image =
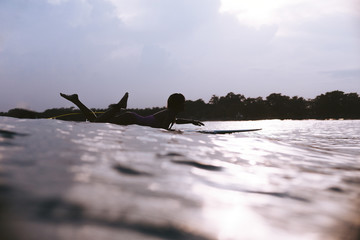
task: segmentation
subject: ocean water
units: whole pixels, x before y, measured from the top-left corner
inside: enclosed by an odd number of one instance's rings
[[[206,126],[176,125],[174,132],[139,126],[120,126],[109,124],[38,119],[28,120],[0,117],[0,239],[7,239],[222,239],[359,239],[360,232],[360,120],[327,121],[309,120],[302,121],[280,120],[224,122],[205,122]],[[245,129],[261,127],[262,131],[219,135],[197,133],[191,130],[234,129]]]

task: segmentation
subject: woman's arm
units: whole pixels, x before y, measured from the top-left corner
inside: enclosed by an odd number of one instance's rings
[[[170,111],[167,109],[160,111],[156,113],[153,115],[156,119],[160,125],[157,127],[169,130],[172,126],[175,120],[175,114],[174,114]]]
[[[199,126],[203,126],[205,125],[201,122],[197,120],[185,119],[180,118],[176,118],[176,124],[189,124],[189,123]]]

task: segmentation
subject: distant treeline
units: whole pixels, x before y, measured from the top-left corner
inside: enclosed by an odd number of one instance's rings
[[[195,101],[187,100],[185,104],[185,111],[179,115],[179,117],[203,120],[249,120],[272,119],[360,119],[360,96],[356,93],[345,93],[341,91],[332,91],[318,96],[314,99],[306,99],[297,96],[291,97],[277,93],[271,94],[264,99],[262,97],[254,98],[247,98],[243,95],[231,92],[226,95],[221,97],[213,95],[207,104],[201,98]],[[49,109],[43,112],[37,112],[18,108],[12,109],[5,113],[1,111],[0,116],[7,116],[19,118],[48,118],[57,117],[57,119],[76,121],[85,121],[84,117],[75,107],[69,108],[57,108]],[[158,108],[135,109],[129,109],[129,110],[145,116],[156,112],[164,108]],[[95,112],[103,112],[107,109],[91,109]]]

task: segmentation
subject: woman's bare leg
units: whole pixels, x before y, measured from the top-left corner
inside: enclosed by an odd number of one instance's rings
[[[96,118],[95,122],[109,122],[111,118],[112,118],[118,113],[119,113],[122,108],[125,109],[127,106],[128,94],[127,91],[120,101],[116,104],[115,104],[108,110],[104,113],[98,117]]]
[[[76,105],[81,111],[85,116],[87,120],[91,121],[89,122],[94,122],[97,118],[94,112],[93,112],[82,103],[79,99],[77,94],[69,95],[65,95],[67,94],[60,93],[61,96],[66,99],[70,101]]]

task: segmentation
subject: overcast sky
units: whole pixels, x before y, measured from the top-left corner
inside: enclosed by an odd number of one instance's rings
[[[81,100],[90,107],[104,108],[120,99],[127,90],[130,94],[128,107],[133,108],[165,106],[167,98],[172,92],[181,92],[190,100],[202,99],[207,103],[213,94],[222,96],[230,92],[243,94],[247,97],[265,97],[272,93],[311,98],[329,91],[337,90],[360,93],[360,0],[183,0],[179,1],[159,0],[0,0],[0,111],[7,111],[12,108],[19,107],[40,111],[50,108],[73,106],[59,96],[59,92],[79,94]]]

